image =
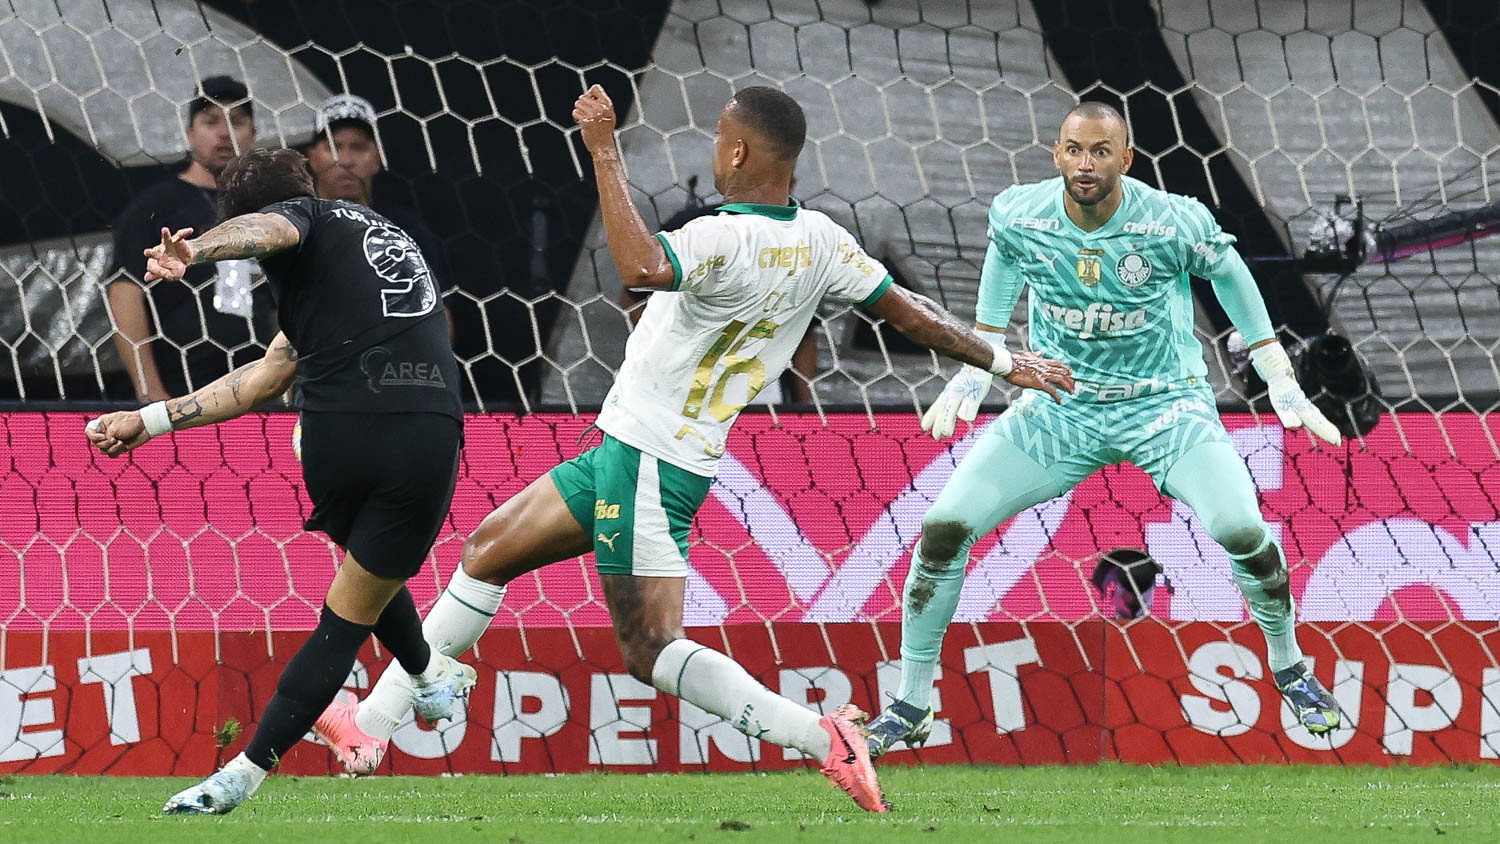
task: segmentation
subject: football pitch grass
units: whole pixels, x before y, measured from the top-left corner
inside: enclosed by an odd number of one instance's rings
[[[0,841],[136,842],[243,841],[458,842],[692,841],[696,842],[1067,841],[1302,842],[1419,840],[1500,841],[1500,766],[1357,768],[1263,766],[1172,768],[1102,766],[1017,768],[977,767],[883,768],[882,779],[895,810],[883,816],[864,813],[812,771],[758,775],[670,775],[592,774],[553,776],[377,777],[362,779],[272,777],[256,797],[226,817],[162,817],[160,806],[193,779],[44,776],[0,777]]]

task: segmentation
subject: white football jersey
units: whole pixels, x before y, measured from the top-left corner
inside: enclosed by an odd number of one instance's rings
[[[731,425],[745,406],[784,372],[824,297],[868,306],[883,295],[893,280],[886,270],[864,252],[851,234],[822,213],[794,205],[786,206],[737,203],[721,206],[717,214],[693,220],[678,231],[658,233],[675,270],[672,290],[652,294],[640,321],[628,339],[624,361],[596,423],[604,432],[657,458],[697,474],[713,477]]]

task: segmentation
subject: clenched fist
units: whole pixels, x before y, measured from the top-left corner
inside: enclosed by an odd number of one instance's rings
[[[571,116],[579,126],[584,143],[592,155],[612,149],[615,144],[614,132],[616,125],[616,115],[612,102],[600,85],[594,84],[577,99]]]

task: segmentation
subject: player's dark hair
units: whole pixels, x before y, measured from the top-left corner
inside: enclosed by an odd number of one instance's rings
[[[770,87],[756,86],[737,91],[731,101],[735,119],[758,133],[773,144],[773,153],[782,161],[796,160],[806,140],[806,119],[803,109],[790,95]]]
[[[315,194],[313,180],[303,155],[291,149],[268,150],[255,147],[230,162],[218,176],[218,201],[221,215],[225,219],[256,211],[270,204],[295,197]]]
[[[1129,143],[1129,125],[1118,109],[1108,103],[1100,101],[1082,101],[1076,105],[1065,115],[1064,120],[1076,115],[1095,120],[1113,119],[1119,122],[1126,132],[1126,142]]]

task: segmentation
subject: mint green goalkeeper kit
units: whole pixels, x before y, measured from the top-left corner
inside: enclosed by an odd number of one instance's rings
[[[1061,177],[1006,189],[993,200],[988,221],[988,247],[980,284],[976,322],[999,328],[1007,326],[1023,288],[1028,289],[1028,347],[1072,367],[1079,389],[1059,405],[1045,394],[1027,390],[986,432],[964,458],[924,520],[924,536],[914,553],[903,605],[903,701],[926,709],[932,667],[957,604],[972,543],[1021,511],[1066,492],[1102,466],[1130,460],[1150,474],[1160,490],[1190,505],[1215,541],[1229,549],[1234,575],[1269,643],[1273,670],[1300,662],[1292,611],[1269,595],[1286,569],[1262,581],[1240,563],[1265,551],[1270,539],[1247,467],[1235,451],[1218,416],[1201,345],[1194,335],[1194,309],[1189,274],[1209,279],[1228,315],[1250,345],[1275,336],[1259,290],[1228,236],[1198,200],[1157,190],[1135,179],[1122,178],[1123,201],[1105,226],[1085,233],[1067,217]]]

